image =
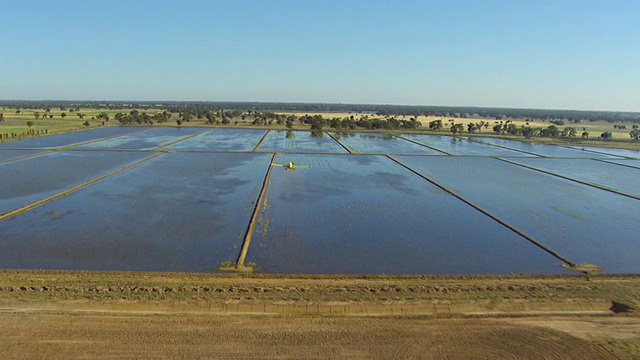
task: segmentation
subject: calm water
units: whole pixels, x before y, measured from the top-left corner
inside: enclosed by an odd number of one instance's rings
[[[207,130],[200,128],[193,128],[168,127],[164,128],[153,128],[149,130],[96,142],[75,147],[74,149],[127,150],[151,150],[201,132]]]
[[[256,263],[263,271],[282,273],[463,273],[558,272],[560,262],[519,236],[383,156],[278,155],[277,162],[310,165],[312,168],[289,170],[274,167],[269,184],[266,208],[262,211],[247,259]]]
[[[119,152],[94,152],[84,153],[68,151],[51,153],[26,159],[0,164],[0,214],[5,213],[61,192],[77,185],[81,184],[122,167],[148,157],[152,155],[147,153]]]
[[[606,160],[606,162],[636,168],[640,169],[640,160],[626,159],[612,159],[610,160]]]
[[[589,151],[599,154],[606,154],[615,156],[624,157],[635,159],[640,159],[640,151],[638,150],[623,149],[607,148],[591,147],[575,146],[568,146],[572,148]]]
[[[214,129],[164,148],[167,150],[192,151],[219,151],[242,152],[249,152],[253,150],[267,131],[263,130],[239,129]]]
[[[36,268],[157,271],[211,271],[223,261],[231,260],[235,261],[264,175],[268,169],[270,156],[266,154],[236,154],[185,153],[181,154],[166,154],[132,169],[112,176],[72,194],[0,223],[1,240],[0,265],[9,268]]]
[[[640,252],[640,239],[637,234],[637,225],[640,221],[640,201],[511,164],[492,158],[397,157],[401,161],[421,174],[461,196],[486,211],[577,263],[586,262],[602,266],[608,273],[625,272],[640,272],[640,263],[636,257]]]
[[[347,153],[347,151],[328,135],[321,131],[314,132],[308,131],[282,131],[270,130],[261,145],[259,146],[258,151],[267,152],[272,152],[325,153]]]
[[[527,157],[536,156],[530,154],[472,141],[467,138],[460,137],[432,135],[410,134],[403,134],[402,137],[425,145],[447,154],[454,155],[477,156],[492,156]]]
[[[421,145],[416,144],[398,137],[386,134],[374,133],[331,133],[341,144],[352,152],[356,153],[373,154],[406,154],[429,155],[442,155],[442,152],[437,151]]]
[[[40,153],[44,153],[40,150],[0,150],[0,162],[5,162],[9,161],[26,156],[34,155]]]
[[[553,158],[548,159],[536,158],[530,159],[510,159],[510,161],[522,164],[573,179],[611,189],[627,194],[631,194],[640,198],[640,188],[639,184],[640,174],[640,169],[616,165],[595,160],[583,159],[575,159]]]
[[[105,127],[56,135],[51,135],[35,138],[26,139],[18,141],[6,142],[0,142],[0,149],[9,149],[13,148],[30,149],[47,149],[58,148],[93,140],[143,131],[151,128],[149,127]]]
[[[537,155],[547,157],[587,158],[614,158],[617,156],[600,153],[596,153],[562,146],[531,143],[527,143],[518,141],[487,137],[470,137],[470,139],[480,142],[526,152]]]
[[[56,194],[152,156],[157,157],[0,222],[0,268],[22,268],[176,271],[211,271],[225,261],[235,262],[274,152],[276,163],[311,166],[292,170],[274,166],[265,189],[265,204],[260,210],[247,261],[256,263],[261,272],[284,273],[564,273],[558,260],[523,237],[432,183],[437,184],[576,263],[587,262],[601,266],[609,273],[640,273],[638,225],[640,221],[640,201],[521,166],[526,166],[637,196],[638,162],[631,153],[530,144],[498,139],[480,139],[492,144],[440,136],[406,135],[414,142],[385,134],[331,133],[337,138],[301,131],[290,132],[241,129],[112,127],[0,144],[0,214]],[[93,140],[90,144],[13,161],[20,156],[39,154],[40,149],[58,148]]]

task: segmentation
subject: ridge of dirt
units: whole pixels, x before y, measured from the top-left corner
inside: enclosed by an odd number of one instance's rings
[[[631,359],[640,357],[640,276],[636,275],[558,275],[382,276],[306,276],[295,275],[92,272],[34,270],[0,270],[0,351],[4,358],[246,358],[470,358]]]

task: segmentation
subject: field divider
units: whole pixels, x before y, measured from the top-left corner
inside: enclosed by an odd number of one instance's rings
[[[183,141],[193,138],[197,136],[205,133],[211,131],[211,129],[206,129],[206,130],[187,136],[179,139],[160,146],[156,148],[152,149],[152,151],[160,151],[164,148]]]
[[[70,149],[74,147],[81,146],[89,144],[108,140],[120,137],[136,134],[147,131],[151,130],[149,129],[145,129],[133,132],[124,134],[113,135],[113,136],[96,139],[64,146],[62,147],[56,148],[49,150],[52,152],[65,151]]]
[[[270,131],[271,130],[266,130],[265,132],[253,149],[252,148],[251,152],[256,152],[257,150],[263,142]]]
[[[535,156],[536,157],[541,157],[545,158],[546,156],[530,152],[523,150],[512,148],[506,146],[495,144],[484,142],[480,140],[475,140],[473,136],[468,136],[470,137],[467,137],[470,141],[484,145],[492,146],[500,148],[518,152],[526,154]]]
[[[437,148],[426,145],[402,136],[400,135],[393,135],[395,136],[406,141],[425,147],[432,150],[437,151],[446,155],[451,156],[456,156],[454,155],[438,149]]]
[[[137,166],[143,163],[162,155],[162,153],[159,153],[120,168],[83,183],[72,187],[68,189],[48,197],[24,206],[1,215],[0,216],[0,221],[1,221],[19,214],[33,209],[56,199],[70,194],[80,189],[97,182],[112,175],[114,175]]]
[[[0,161],[0,164],[8,163],[10,162],[22,160],[34,157],[45,155],[54,152],[50,150],[46,150],[33,154],[25,155],[15,158],[8,159]],[[8,151],[15,151],[13,150],[5,150]]]
[[[336,142],[350,154],[353,153],[353,152],[338,140],[335,136],[328,132],[326,132],[327,135]]]
[[[548,253],[567,264],[571,268],[576,268],[577,264],[536,240],[523,232],[512,226],[490,213],[476,205],[470,201],[450,190],[446,187],[425,176],[391,156],[387,155],[388,158],[399,165],[403,167],[447,193],[453,196],[485,215],[519,235]]]
[[[605,159],[595,158],[596,159],[592,159],[592,160],[614,165],[620,166],[633,169],[640,169],[640,167],[635,166],[631,165],[613,162],[613,161],[609,159]],[[620,159],[621,160],[637,160],[640,165],[640,159],[628,158]]]
[[[615,189],[610,188],[597,184],[575,179],[546,170],[541,169],[528,165],[523,164],[509,160],[504,158],[496,157],[496,159],[504,162],[525,168],[531,170],[543,173],[549,175],[557,177],[574,182],[610,192],[638,200],[640,200],[640,196],[635,195],[626,193]]]
[[[241,250],[234,268],[235,271],[248,272],[254,269],[244,266],[253,234],[255,230],[255,225],[260,212],[262,203],[265,195],[273,165],[278,153],[274,153],[270,161],[268,169],[263,181],[260,193],[246,231]]]

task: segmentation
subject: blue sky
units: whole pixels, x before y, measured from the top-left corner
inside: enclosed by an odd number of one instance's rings
[[[317,102],[614,110],[640,111],[640,1],[541,0],[477,1],[385,1],[367,0],[316,1],[242,0],[231,1],[91,0],[22,1],[0,0],[1,17],[0,36],[0,99],[111,100],[168,100]]]

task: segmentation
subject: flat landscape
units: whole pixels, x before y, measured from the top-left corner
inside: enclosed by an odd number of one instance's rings
[[[376,276],[228,275],[196,273],[162,273],[2,270],[0,276],[0,348],[5,359],[32,358],[248,358],[446,358],[491,359],[495,358],[552,359],[635,359],[640,353],[640,277],[599,275],[588,280],[584,276],[476,275],[454,276]]]
[[[493,138],[432,135],[181,127],[129,127],[102,128],[0,143],[0,194],[0,230],[3,234],[1,260],[4,268],[133,271],[189,271],[248,270],[263,273],[343,274],[565,274],[567,267],[580,270],[586,265],[609,274],[640,274],[640,264],[635,257],[640,250],[635,224],[640,223],[640,195],[634,185],[639,172],[640,151],[536,144]]]
[[[640,223],[640,195],[633,184],[640,168],[640,151],[524,143],[503,139],[415,134],[388,134],[183,127],[103,127],[90,130],[0,143],[0,264],[0,350],[5,358],[196,358],[200,357],[363,358],[534,358],[633,359],[640,353],[640,268],[635,255],[640,252],[635,223]]]

